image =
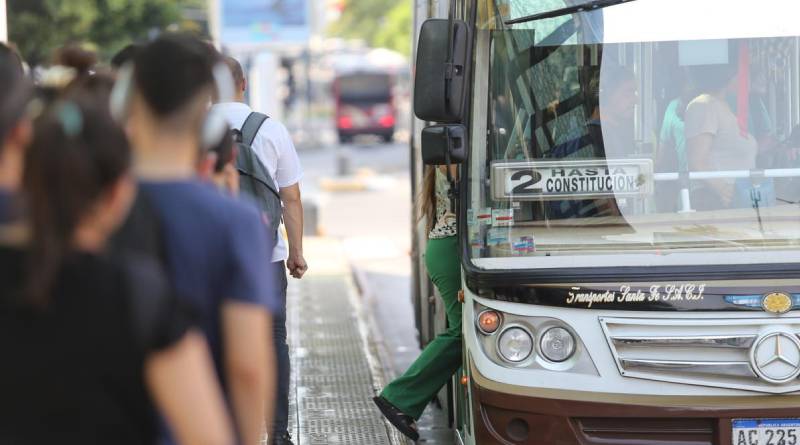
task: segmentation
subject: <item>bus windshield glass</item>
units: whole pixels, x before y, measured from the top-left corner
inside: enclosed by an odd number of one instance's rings
[[[800,257],[800,40],[800,3],[795,0],[766,0],[755,2],[720,0],[639,0],[598,10],[510,25],[508,20],[580,4],[570,0],[479,0],[475,84],[475,95],[466,223],[473,262],[481,268],[549,268],[570,267],[797,262]]]

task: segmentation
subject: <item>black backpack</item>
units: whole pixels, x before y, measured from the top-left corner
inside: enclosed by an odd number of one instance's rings
[[[240,175],[240,193],[257,205],[262,214],[266,216],[266,223],[276,240],[283,212],[281,199],[274,181],[269,172],[253,150],[252,145],[258,132],[264,123],[269,117],[261,113],[253,112],[248,117],[244,123],[241,130],[233,130],[234,137],[238,150],[236,161],[236,167]]]

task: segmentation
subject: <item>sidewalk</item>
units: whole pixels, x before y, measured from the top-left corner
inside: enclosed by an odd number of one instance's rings
[[[347,260],[338,241],[324,238],[311,238],[304,241],[311,272],[301,281],[291,279],[287,297],[290,351],[292,362],[292,391],[290,429],[297,445],[330,444],[396,445],[408,443],[385,423],[371,400],[375,393],[384,383],[382,368],[377,358],[374,342],[369,337],[362,306],[356,294]]]

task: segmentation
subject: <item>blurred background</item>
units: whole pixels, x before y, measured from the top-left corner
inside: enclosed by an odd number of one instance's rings
[[[254,108],[261,109],[290,126],[299,147],[306,148],[329,143],[343,131],[343,139],[348,142],[362,134],[373,134],[387,141],[407,139],[408,57],[411,51],[412,15],[411,0],[0,0],[0,39],[13,41],[34,71],[51,63],[53,51],[67,44],[76,44],[99,55],[101,61],[107,61],[119,50],[131,42],[144,41],[166,30],[193,32],[215,42],[223,51],[240,59],[250,73],[251,93],[249,100]],[[371,74],[372,97],[355,97],[348,88],[354,81],[364,85],[367,73]],[[337,122],[346,126],[337,132]]]
[[[189,31],[215,43],[222,51],[241,60],[250,81],[247,100],[253,108],[285,123],[292,135],[305,172],[301,185],[306,216],[306,254],[310,267],[310,278],[294,286],[293,294],[316,298],[315,277],[333,273],[355,278],[361,300],[336,300],[335,304],[352,304],[348,312],[371,326],[370,349],[377,353],[383,373],[381,379],[388,380],[403,372],[420,351],[412,295],[412,201],[409,140],[411,133],[411,81],[410,62],[414,25],[412,0],[0,0],[0,39],[18,47],[35,79],[52,64],[57,50],[70,43],[97,55],[100,66],[107,66],[115,53],[130,43],[146,41],[165,31]],[[315,411],[304,411],[302,399],[321,404],[353,399],[360,407],[355,416],[383,430],[380,417],[371,405],[372,384],[366,380],[363,395],[337,393],[336,388],[314,386],[314,374],[331,374],[331,369],[315,367],[314,349],[306,345],[305,334],[314,341],[321,334],[304,332],[311,309],[289,301],[290,310],[295,312],[295,329],[290,329],[295,369],[293,377],[298,397],[292,422],[302,444],[315,433],[302,425],[321,425]],[[421,421],[423,439],[430,443],[451,443],[446,419],[436,409]],[[324,411],[331,423],[322,443],[354,443],[340,434],[342,419],[334,417],[333,409]],[[320,357],[330,360],[331,353],[319,350]],[[389,443],[372,439],[364,443]],[[334,297],[324,294],[322,302]]]

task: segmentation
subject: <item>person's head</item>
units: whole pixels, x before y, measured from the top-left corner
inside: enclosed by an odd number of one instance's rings
[[[233,90],[227,68],[219,63],[218,54],[202,41],[182,34],[166,34],[141,48],[136,54],[132,65],[120,72],[118,81],[112,96],[112,112],[123,122],[135,150],[156,150],[157,141],[169,140],[174,150],[190,151],[196,156],[198,148],[209,149],[221,139],[225,130],[225,121],[217,116],[208,120],[210,103],[217,94],[230,98],[232,91],[216,92],[221,89]],[[188,161],[194,164],[196,158]]]
[[[590,81],[590,88],[592,99],[592,105],[602,114],[604,121],[621,118],[632,118],[638,99],[638,91],[636,78],[630,70],[615,64],[603,64],[601,68],[596,68]]]
[[[13,190],[17,188],[20,182],[25,149],[29,142],[32,135],[32,125],[26,114],[26,109],[31,98],[33,90],[30,82],[25,76],[21,60],[16,52],[10,47],[0,44],[0,85],[4,86],[0,90],[0,187]]]
[[[111,60],[111,65],[113,70],[117,71],[121,68],[128,63],[132,63],[135,58],[137,53],[141,50],[142,46],[139,44],[133,43],[126,46],[114,55]]]
[[[247,88],[247,80],[240,62],[234,58],[226,55],[223,59],[224,63],[228,66],[234,81],[236,94],[235,99],[238,103],[244,101],[245,96],[245,92]]]
[[[13,67],[18,70],[20,74],[25,74],[25,66],[22,57],[15,46],[12,44],[7,44],[0,41],[0,59],[2,59],[4,63],[9,63]]]
[[[82,45],[74,44],[68,44],[58,49],[53,56],[53,64],[68,67],[74,69],[78,75],[85,74],[94,69],[98,61],[96,53],[81,46]]]
[[[97,96],[75,89],[48,106],[35,123],[35,135],[26,155],[22,193],[31,234],[29,251],[30,273],[26,296],[35,304],[46,304],[52,286],[66,256],[75,251],[98,251],[126,217],[135,193],[135,184],[129,173],[131,154],[123,130],[111,119],[106,100],[98,100]]]
[[[705,65],[697,66],[692,68],[692,79],[698,90],[701,93],[713,95],[723,95],[728,92],[735,90],[738,71],[737,65],[730,63],[725,64]]]

